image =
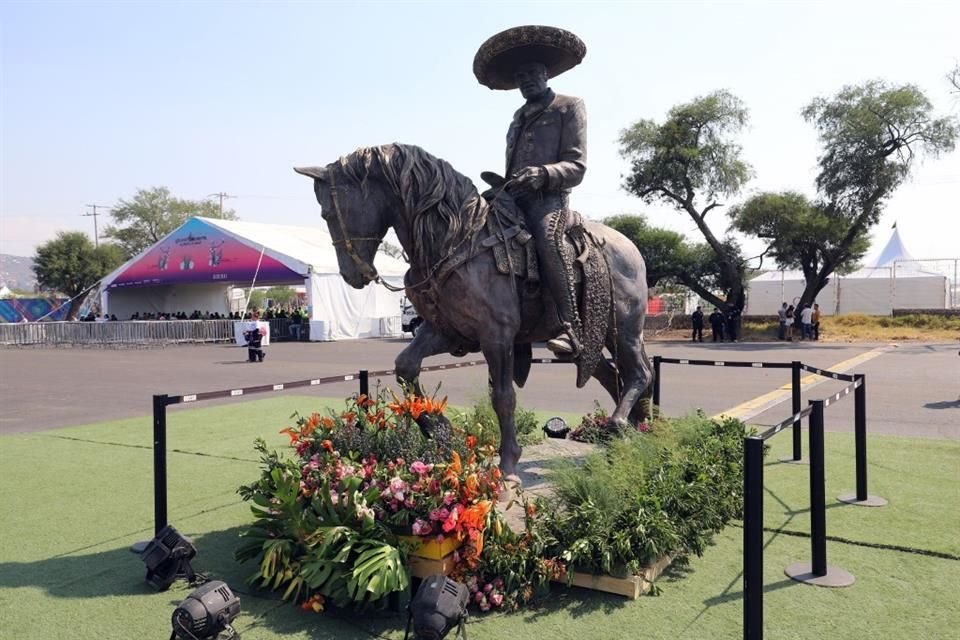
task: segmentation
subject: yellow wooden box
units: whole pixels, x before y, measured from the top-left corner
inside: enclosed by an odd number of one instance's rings
[[[443,559],[461,546],[462,542],[453,537],[446,537],[442,543],[437,542],[435,537],[425,537],[409,535],[399,535],[399,539],[411,544],[412,548],[411,555],[414,556],[434,560],[439,560]]]

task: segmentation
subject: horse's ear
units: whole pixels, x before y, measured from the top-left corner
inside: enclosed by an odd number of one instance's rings
[[[298,173],[315,179],[321,181],[327,181],[327,168],[315,166],[313,167],[294,167],[294,171]]]

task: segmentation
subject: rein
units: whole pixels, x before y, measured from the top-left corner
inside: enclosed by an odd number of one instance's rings
[[[329,188],[334,212],[337,219],[342,237],[340,240],[333,240],[333,245],[343,244],[345,250],[352,260],[361,274],[370,281],[381,285],[393,292],[402,292],[408,289],[417,289],[430,282],[443,265],[452,258],[470,236],[465,234],[463,239],[432,267],[429,272],[420,282],[407,286],[396,287],[382,279],[374,266],[364,260],[356,251],[353,242],[370,241],[381,242],[383,238],[371,237],[362,237],[352,238],[348,235],[344,218],[338,200],[334,172],[330,172],[328,176]],[[505,189],[509,181],[506,181],[500,188],[497,195]]]

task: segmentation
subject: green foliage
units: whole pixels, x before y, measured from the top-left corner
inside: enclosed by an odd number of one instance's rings
[[[648,203],[663,202],[689,214],[707,243],[701,248],[694,246],[690,256],[677,255],[686,268],[681,281],[713,305],[726,308],[730,302],[741,306],[744,275],[744,262],[738,246],[732,239],[720,240],[710,228],[705,218],[711,210],[722,205],[717,198],[737,194],[751,176],[751,168],[740,157],[742,148],[730,140],[747,122],[747,111],[740,99],[725,91],[718,91],[672,108],[663,124],[642,119],[620,133],[621,154],[631,162],[631,172],[626,176],[624,188]],[[675,238],[661,236],[656,240],[667,245],[668,251],[676,248]],[[722,297],[714,293],[715,289],[723,290]]]
[[[235,220],[236,216],[233,210],[226,209],[221,212],[218,204],[208,200],[193,201],[174,197],[166,187],[156,187],[149,189],[139,189],[132,200],[120,200],[110,213],[116,226],[109,226],[104,232],[103,237],[112,239],[123,248],[129,258],[155,243],[192,217],[197,216]]]
[[[262,289],[253,289],[249,294],[249,298],[247,306],[249,310],[261,310],[265,308],[266,304],[266,292]]]
[[[751,169],[740,157],[741,148],[727,139],[729,135],[739,132],[747,123],[748,112],[740,99],[726,91],[721,90],[672,108],[662,125],[649,120],[640,120],[620,133],[621,154],[631,161],[631,172],[624,183],[627,190],[648,202],[662,200],[674,205],[679,201],[694,198],[698,192],[711,202],[721,195],[734,195],[750,177]]]
[[[468,433],[477,436],[481,443],[489,443],[499,446],[500,436],[499,423],[490,398],[487,394],[475,402],[470,411],[463,415],[461,419]],[[543,439],[544,435],[540,424],[534,411],[527,410],[517,405],[514,415],[518,442],[521,446],[535,444]]]
[[[292,287],[286,286],[275,286],[266,290],[265,297],[274,301],[275,304],[282,305],[288,305],[296,301],[297,297],[296,291]]]
[[[824,152],[819,159],[820,169],[816,183],[829,208],[849,218],[852,226],[871,226],[879,220],[881,205],[908,176],[914,158],[920,151],[934,157],[953,149],[958,133],[958,123],[954,117],[933,118],[931,103],[917,87],[909,84],[896,86],[880,81],[870,81],[858,86],[847,86],[830,99],[817,98],[802,111],[805,119],[817,128]]]
[[[33,270],[36,275],[39,286],[45,289],[59,291],[72,298],[78,295],[124,262],[122,251],[114,244],[104,244],[98,247],[82,232],[60,232],[54,239],[38,247],[36,254],[33,259]]]
[[[742,511],[742,452],[743,424],[735,420],[717,422],[698,414],[681,420],[655,422],[651,433],[627,433],[627,437],[613,440],[605,451],[589,456],[581,467],[567,460],[555,463],[551,480],[555,488],[555,496],[544,502],[546,513],[542,523],[556,543],[552,551],[580,570],[597,573],[634,573],[667,553],[683,560],[690,553],[701,555],[715,533]]]
[[[838,251],[842,244],[849,229],[848,221],[810,202],[804,195],[794,192],[771,193],[767,192],[752,197],[745,202],[732,208],[730,214],[733,228],[745,234],[757,237],[768,242],[767,254],[777,262],[780,267],[802,269],[805,273],[814,274],[833,256],[837,261],[836,270],[842,273],[855,269],[858,263],[869,247],[868,229],[861,229],[845,251]]]
[[[303,600],[309,593],[319,593],[340,606],[355,605],[361,607],[381,601],[392,592],[405,590],[409,584],[409,575],[406,569],[406,552],[386,526],[367,514],[367,503],[376,499],[377,489],[360,492],[361,477],[344,478],[335,493],[326,481],[309,499],[301,495],[300,470],[294,461],[281,459],[275,452],[268,452],[264,440],[258,439],[255,446],[260,455],[264,471],[256,482],[240,488],[241,498],[253,502],[251,508],[256,520],[242,535],[245,541],[234,554],[237,560],[244,561],[260,558],[258,569],[247,581],[274,590],[284,589],[283,599]]]

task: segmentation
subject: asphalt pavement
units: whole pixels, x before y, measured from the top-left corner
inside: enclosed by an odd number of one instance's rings
[[[149,415],[152,394],[181,395],[353,373],[360,369],[379,370],[392,368],[394,358],[408,341],[404,338],[316,343],[276,343],[266,348],[265,363],[247,363],[245,348],[228,345],[183,345],[144,349],[54,348],[0,348],[0,434],[27,432]],[[648,344],[648,353],[671,358],[779,362],[796,360],[826,369],[877,349],[877,353],[849,370],[867,377],[868,427],[871,433],[960,439],[960,359],[957,344],[903,343],[899,345],[806,342],[698,343],[655,341]],[[663,409],[667,415],[678,415],[700,408],[712,416],[749,402],[790,382],[790,370],[672,365],[664,365],[661,382]],[[526,386],[517,393],[523,408],[582,414],[592,411],[596,400],[609,411],[613,403],[596,381],[577,390],[573,365],[534,365]],[[424,387],[431,390],[440,384],[440,395],[447,395],[453,404],[469,405],[488,392],[485,366],[423,373]],[[853,396],[828,408],[827,430],[852,430]],[[345,397],[359,389],[356,380],[282,392],[329,397]],[[748,422],[770,425],[790,416],[789,394],[785,401],[758,413]],[[844,384],[828,380],[805,389],[803,402],[835,393]],[[460,360],[449,355],[429,358],[425,366],[481,359],[477,353]],[[203,402],[202,406],[259,399],[270,394]],[[549,351],[537,348],[534,357],[550,357]],[[171,408],[180,411],[192,404]]]

